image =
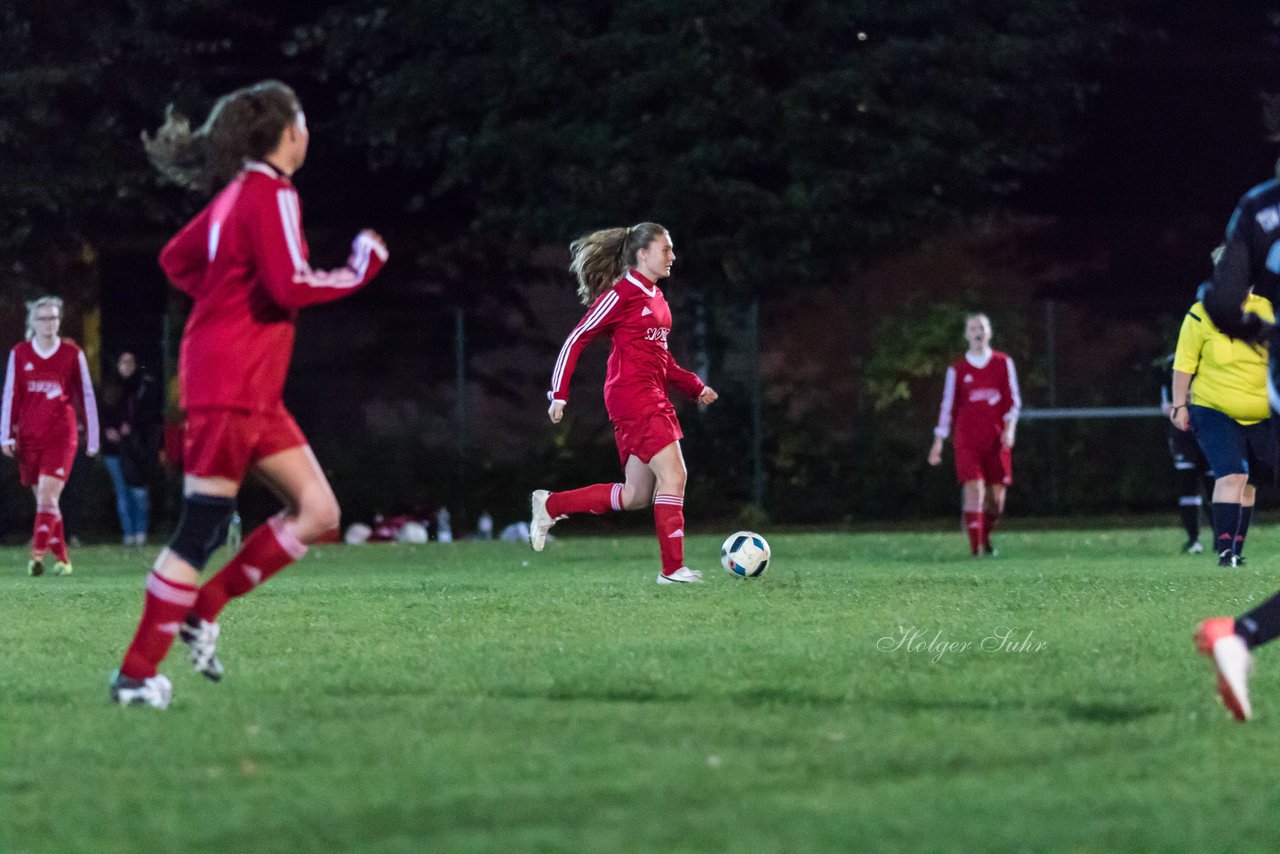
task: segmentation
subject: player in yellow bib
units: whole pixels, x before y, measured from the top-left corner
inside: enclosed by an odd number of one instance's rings
[[[1276,464],[1276,442],[1267,393],[1267,348],[1229,337],[1216,327],[1199,301],[1192,306],[1183,321],[1174,358],[1170,418],[1176,428],[1193,431],[1216,477],[1213,493],[1214,548],[1219,557],[1219,566],[1238,566],[1243,564],[1243,548],[1256,496],[1255,482],[1274,475]],[[1269,323],[1274,323],[1274,308],[1268,299],[1249,293],[1243,310],[1254,313]]]

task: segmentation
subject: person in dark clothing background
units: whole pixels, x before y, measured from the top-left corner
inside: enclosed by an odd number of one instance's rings
[[[161,398],[158,384],[153,376],[139,365],[133,353],[126,351],[120,354],[116,362],[117,376],[115,386],[109,393],[104,415],[105,428],[104,460],[111,477],[125,546],[140,546],[145,544],[149,526],[149,491],[158,453]]]

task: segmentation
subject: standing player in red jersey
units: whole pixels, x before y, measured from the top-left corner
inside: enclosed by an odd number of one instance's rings
[[[975,313],[966,318],[965,337],[969,344],[967,353],[947,369],[943,399],[927,462],[935,466],[941,463],[942,445],[954,426],[954,446],[957,477],[962,486],[962,511],[973,555],[995,554],[989,535],[1004,512],[1007,488],[1012,478],[1011,456],[1021,401],[1014,362],[1009,356],[990,347],[992,332],[990,321],[985,314]]]
[[[613,336],[604,391],[606,409],[615,429],[615,438],[625,478],[624,483],[603,483],[563,492],[533,491],[530,540],[533,550],[542,552],[548,531],[558,519],[577,513],[594,513],[644,508],[652,502],[661,556],[658,584],[701,583],[700,573],[685,566],[683,551],[684,525],[683,503],[687,474],[679,442],[683,435],[667,391],[668,382],[704,405],[715,401],[718,394],[695,374],[677,365],[668,348],[672,314],[657,282],[668,277],[676,256],[670,236],[664,226],[646,222],[632,227],[600,230],[571,243],[571,269],[579,279],[578,294],[590,308],[566,340],[557,359],[551,381],[549,418],[559,424],[569,398],[570,381],[581,351],[590,340],[606,332]]]
[[[148,156],[164,175],[188,187],[221,192],[162,249],[159,263],[172,283],[194,300],[181,343],[179,367],[180,398],[187,417],[184,439],[184,503],[177,530],[149,574],[139,627],[109,688],[113,702],[167,708],[171,693],[169,680],[155,671],[178,634],[189,647],[194,669],[216,682],[224,671],[216,657],[217,616],[230,598],[245,595],[306,552],[307,545],[338,525],[340,507],[306,439],[282,403],[282,392],[294,342],[296,313],[302,307],[348,296],[368,283],[387,259],[386,245],[375,232],[364,230],[355,239],[346,267],[326,272],[311,268],[301,226],[299,199],[290,177],[304,163],[310,134],[294,91],[280,82],[268,81],[227,94],[217,102],[204,125],[193,133],[185,119],[170,113],[155,138],[144,138]],[[225,542],[240,484],[251,471],[283,499],[286,509],[252,532],[222,570],[198,588],[199,574],[214,551]]]
[[[28,571],[31,576],[43,575],[46,550],[54,553],[53,575],[72,574],[59,503],[78,448],[76,409],[81,412],[87,435],[87,455],[94,456],[99,450],[99,428],[96,402],[87,362],[82,350],[71,340],[58,336],[64,301],[47,295],[28,304],[26,341],[15,346],[9,354],[0,413],[0,449],[6,456],[18,458],[21,485],[34,489],[36,512]]]

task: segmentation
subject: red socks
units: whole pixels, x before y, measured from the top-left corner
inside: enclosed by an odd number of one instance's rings
[[[34,522],[31,549],[31,559],[36,560],[42,560],[50,546],[50,542],[61,523],[60,513],[56,507],[38,507]]]
[[[968,535],[971,547],[971,554],[975,556],[979,554],[987,536],[984,520],[985,514],[979,511],[963,511],[963,518],[964,526]]]
[[[683,549],[684,535],[683,496],[664,494],[656,494],[654,500],[654,514],[656,531],[661,553],[662,571],[663,575],[669,575],[684,565]]]
[[[553,518],[578,513],[602,514],[611,510],[622,511],[621,496],[623,484],[619,483],[613,484],[598,484],[569,491],[552,493],[547,499],[546,510]]]
[[[53,553],[56,560],[65,563],[69,563],[69,555],[65,538],[63,518],[58,514],[54,528],[49,537],[48,546]]]
[[[286,566],[306,554],[307,547],[285,529],[283,516],[275,516],[252,532],[236,555],[214,576],[200,588],[193,610],[202,619],[212,623],[229,600],[249,592]]]
[[[146,679],[156,675],[157,666],[167,653],[179,629],[179,625],[197,599],[196,587],[172,581],[153,572],[148,575],[143,612],[137,631],[126,653],[121,669],[121,674],[132,679]]]
[[[990,536],[997,525],[998,521],[1002,518],[1000,513],[985,512],[984,519],[982,546],[991,549]]]

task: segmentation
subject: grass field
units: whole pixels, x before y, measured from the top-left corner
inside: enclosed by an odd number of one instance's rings
[[[959,534],[773,535],[774,564],[759,582],[735,581],[715,566],[719,538],[691,538],[688,556],[709,578],[700,588],[654,585],[656,547],[649,538],[562,538],[541,555],[501,543],[323,548],[223,613],[221,655],[229,676],[219,686],[203,681],[176,649],[163,668],[175,684],[169,711],[108,706],[105,683],[136,623],[144,568],[143,557],[108,547],[79,550],[74,577],[28,579],[20,550],[0,553],[0,723],[0,851],[360,851],[1273,850],[1280,795],[1272,759],[1280,717],[1280,651],[1262,650],[1253,689],[1256,721],[1240,727],[1218,705],[1207,661],[1193,654],[1189,633],[1199,617],[1241,611],[1280,585],[1280,528],[1254,532],[1247,568],[1220,571],[1209,557],[1179,557],[1176,530],[1005,534],[996,560],[968,560]]]

